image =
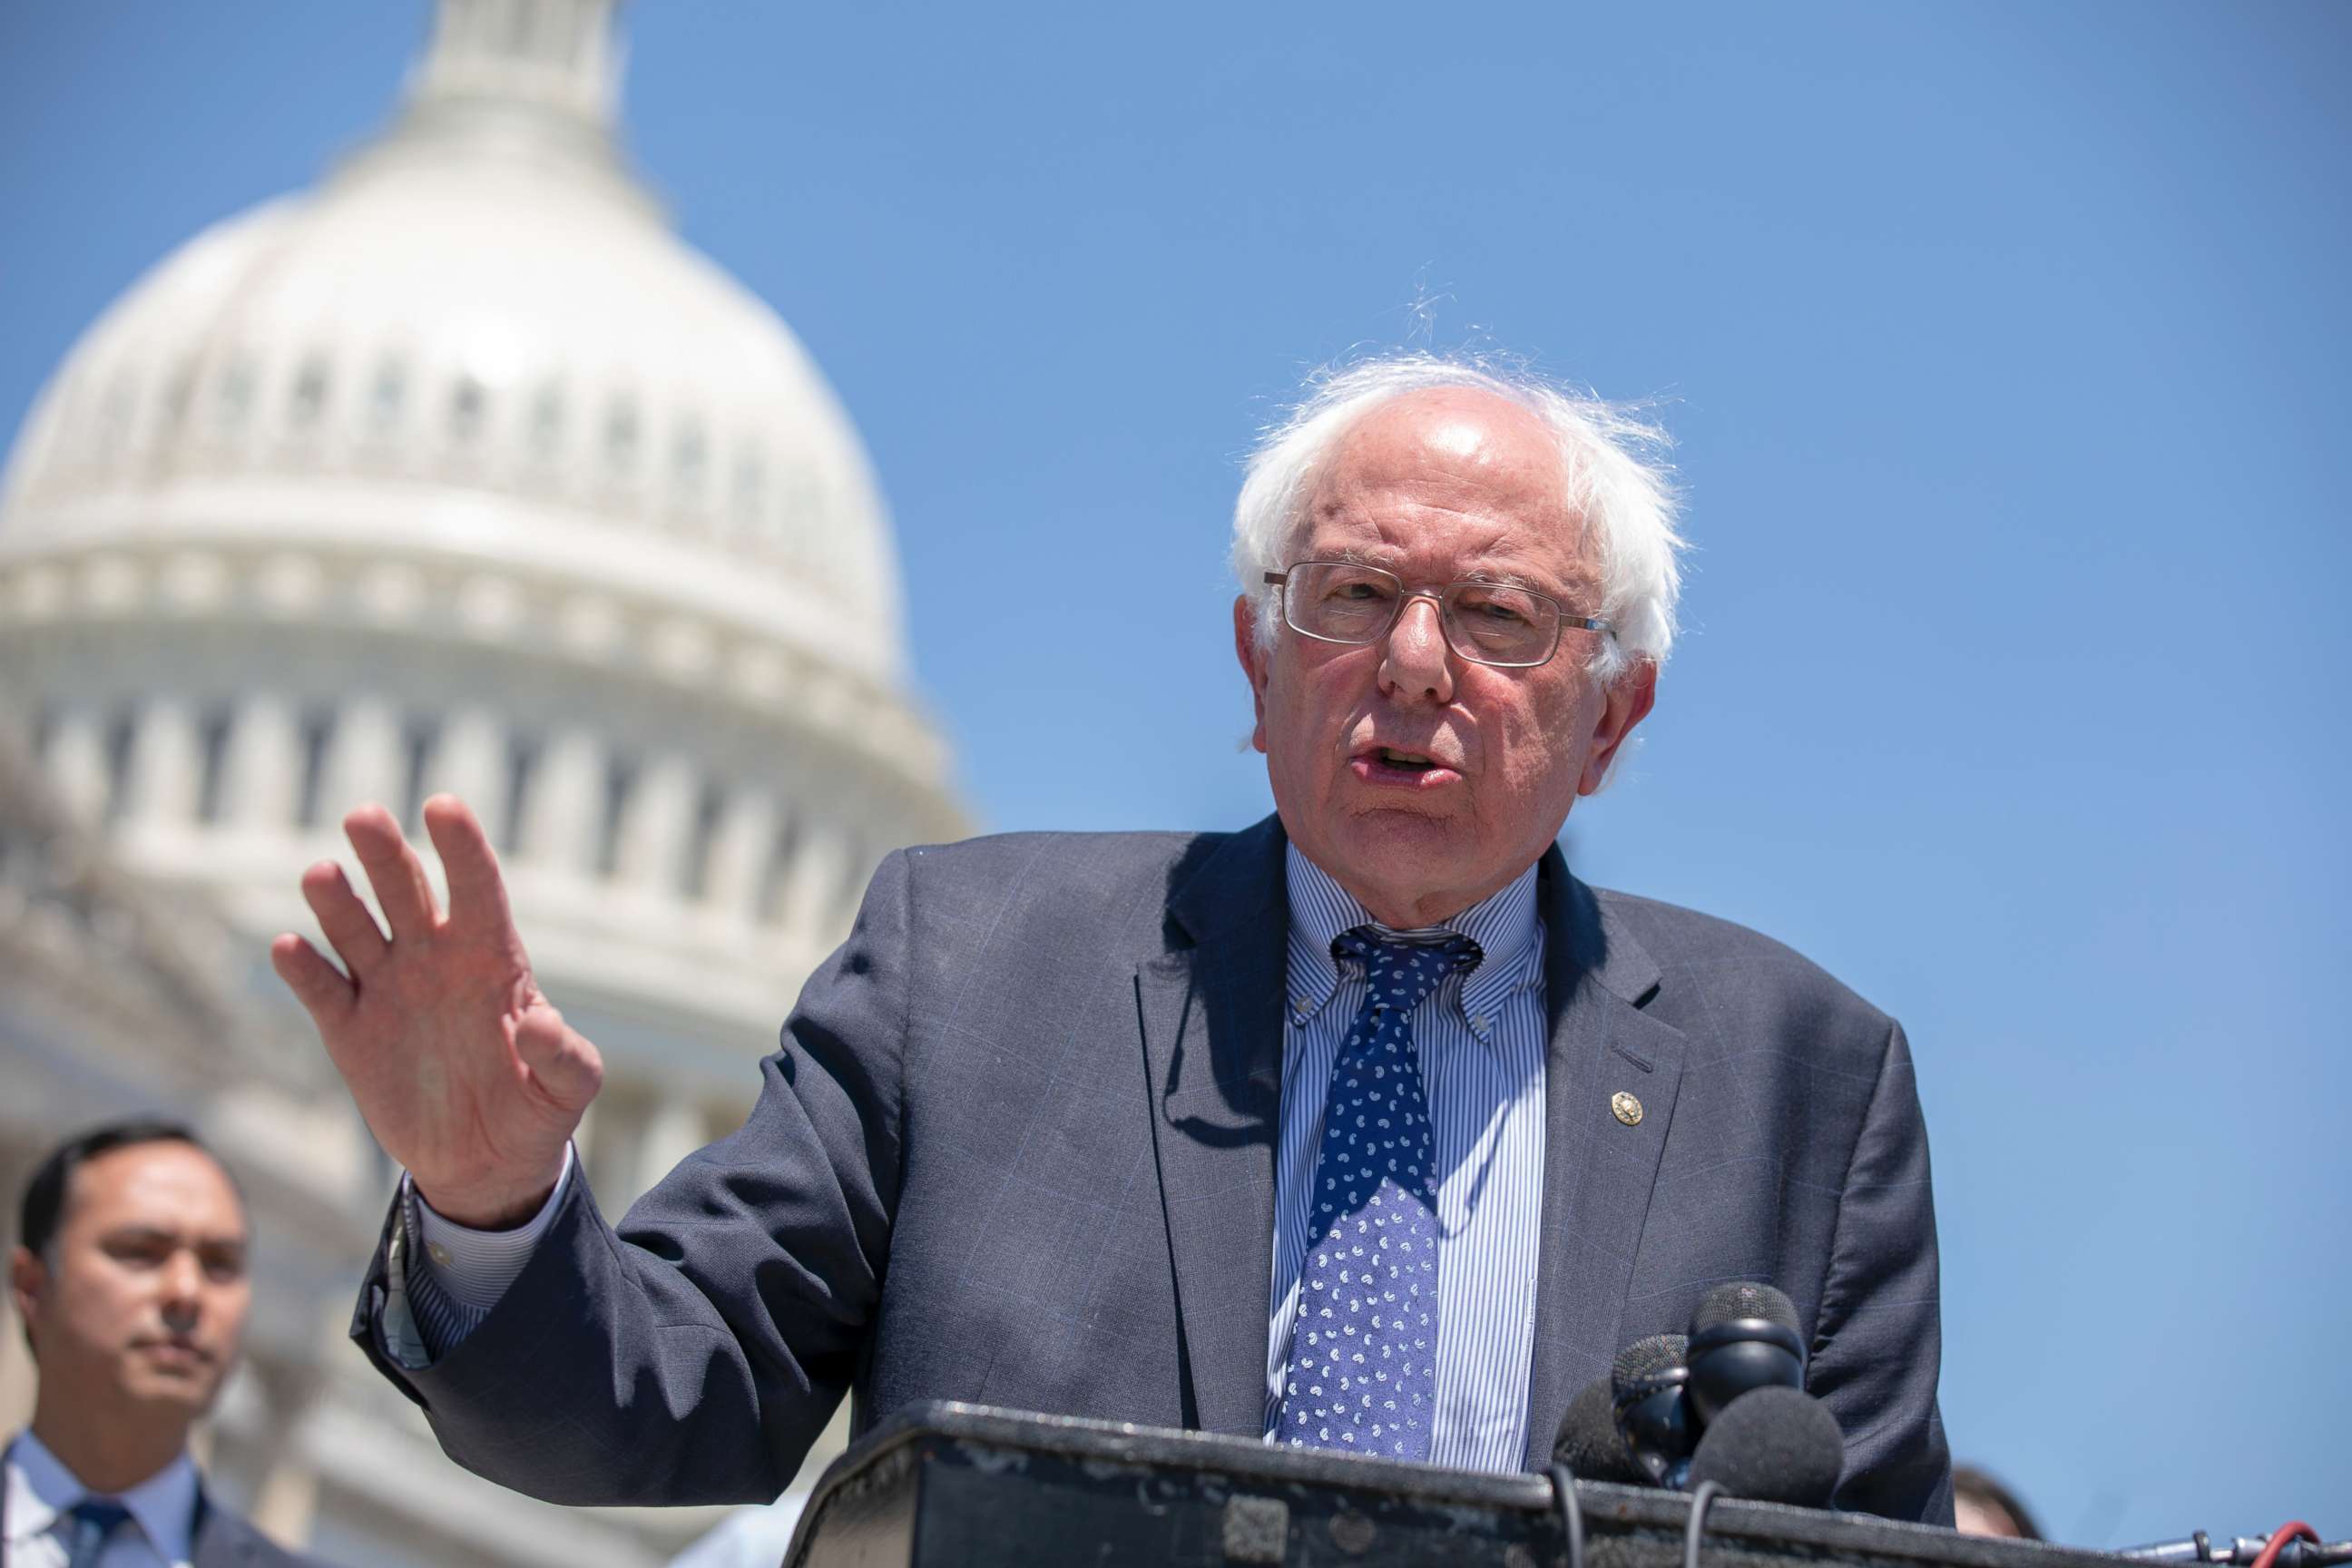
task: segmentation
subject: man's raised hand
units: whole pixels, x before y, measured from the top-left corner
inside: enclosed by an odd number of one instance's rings
[[[273,966],[309,1012],[377,1142],[407,1170],[427,1204],[452,1221],[482,1228],[511,1227],[536,1213],[561,1174],[566,1144],[602,1082],[601,1058],[540,993],[512,920],[494,853],[476,816],[460,799],[444,794],[425,802],[423,816],[446,875],[450,908],[441,913],[419,857],[383,806],[363,806],[344,818],[344,828],[391,931],[388,939],[333,860],[319,862],[302,874],[301,889],[344,967],[341,973],[301,935],[282,933],[272,943]]]

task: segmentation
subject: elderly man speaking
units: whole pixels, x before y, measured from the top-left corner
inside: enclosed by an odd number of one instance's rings
[[[1581,884],[1554,845],[1572,805],[1599,787],[1651,704],[1673,629],[1678,540],[1644,426],[1527,377],[1410,355],[1362,363],[1326,379],[1253,458],[1235,514],[1234,634],[1277,814],[1242,832],[1008,836],[895,853],[877,870],[848,941],[805,985],[743,1130],[691,1156],[612,1228],[569,1147],[601,1079],[598,1054],[538,991],[483,830],[457,799],[436,796],[424,816],[448,878],[446,913],[390,815],[366,806],[345,824],[389,934],[329,861],[302,883],[343,972],[292,934],[273,949],[378,1140],[408,1171],[352,1330],[463,1465],[546,1500],[604,1504],[765,1500],[782,1489],[845,1391],[861,1426],[909,1402],[942,1397],[1507,1471],[1542,1462],[1567,1401],[1631,1339],[1682,1326],[1711,1284],[1767,1279],[1792,1297],[1811,1347],[1809,1384],[1846,1433],[1842,1506],[1948,1521],[1948,1461],[1937,1415],[1937,1267],[1925,1135],[1903,1031],[1796,953],[1735,925]]]

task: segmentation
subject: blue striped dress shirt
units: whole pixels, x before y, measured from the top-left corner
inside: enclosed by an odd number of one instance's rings
[[[1511,1472],[1524,1468],[1544,1166],[1546,1037],[1543,973],[1544,932],[1537,914],[1535,866],[1516,880],[1441,927],[1477,942],[1484,958],[1465,974],[1446,979],[1414,1012],[1412,1026],[1429,1104],[1440,1237],[1433,1464]],[[1286,1021],[1268,1336],[1265,1430],[1272,1436],[1286,1380],[1324,1110],[1335,1057],[1367,994],[1363,974],[1334,962],[1331,939],[1354,927],[1371,924],[1391,939],[1411,941],[1415,933],[1379,926],[1358,902],[1293,846],[1286,853],[1289,923]]]

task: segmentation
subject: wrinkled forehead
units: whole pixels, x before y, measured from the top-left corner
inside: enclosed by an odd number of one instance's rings
[[[1337,437],[1305,500],[1298,521],[1304,534],[1327,522],[1408,525],[1414,516],[1456,518],[1486,523],[1525,546],[1548,545],[1578,562],[1587,553],[1580,514],[1573,500],[1563,446],[1558,435],[1533,409],[1485,389],[1447,387],[1408,393],[1373,407]]]

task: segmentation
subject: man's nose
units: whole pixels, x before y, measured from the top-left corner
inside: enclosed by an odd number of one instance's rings
[[[162,1268],[160,1283],[164,1311],[176,1327],[194,1320],[199,1311],[204,1277],[203,1265],[192,1250],[183,1250],[173,1254]]]
[[[1452,651],[1446,639],[1440,605],[1433,595],[1413,595],[1406,600],[1388,635],[1381,673],[1383,689],[1406,698],[1423,698],[1437,702],[1450,701],[1453,691]]]

